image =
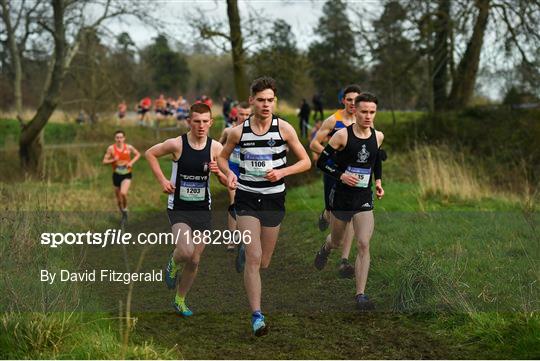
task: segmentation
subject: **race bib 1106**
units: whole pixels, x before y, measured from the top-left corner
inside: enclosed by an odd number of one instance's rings
[[[262,177],[266,176],[266,172],[273,169],[272,160],[272,154],[260,154],[246,153],[244,159],[245,170],[247,175]]]

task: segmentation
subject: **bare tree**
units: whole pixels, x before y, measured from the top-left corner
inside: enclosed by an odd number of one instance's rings
[[[42,158],[42,131],[60,101],[60,95],[65,74],[78,51],[81,40],[86,32],[102,27],[110,19],[131,15],[141,19],[148,16],[144,4],[127,2],[120,0],[48,0],[38,0],[30,1],[23,0],[18,11],[11,7],[13,2],[2,1],[2,20],[10,47],[10,54],[16,75],[14,83],[15,97],[18,101],[17,108],[22,129],[19,141],[19,154],[24,169],[30,173],[36,173],[41,170]],[[22,94],[21,85],[22,73],[22,55],[25,50],[26,40],[31,33],[39,30],[44,30],[43,36],[47,36],[54,45],[39,106],[36,113],[29,122],[25,122],[20,113],[22,106]],[[11,22],[11,16],[16,13],[16,22]],[[20,36],[20,41],[13,40]]]
[[[22,90],[23,72],[23,67],[22,63],[23,53],[26,50],[27,42],[30,36],[38,31],[38,25],[35,19],[40,18],[44,12],[43,0],[36,0],[31,3],[25,0],[18,2],[4,0],[0,0],[1,12],[1,17],[3,24],[6,37],[7,48],[9,53],[11,70],[13,74],[13,92],[15,103],[15,107],[18,119],[22,120],[23,102]]]
[[[438,0],[433,3],[420,0],[400,1],[408,11],[409,19],[414,26],[403,30],[416,41],[419,56],[427,56],[429,67],[429,81],[432,92],[434,110],[459,109],[467,106],[472,98],[480,65],[481,55],[487,51],[494,57],[510,59],[515,64],[533,64],[532,55],[540,45],[540,0],[523,1],[503,0]],[[494,38],[494,42],[485,47],[486,34]]]
[[[198,9],[196,16],[189,16],[191,26],[198,31],[202,39],[211,41],[214,46],[225,52],[230,52],[232,57],[235,88],[237,98],[247,100],[249,95],[249,91],[246,73],[246,66],[247,50],[254,45],[261,44],[261,39],[267,26],[268,21],[262,21],[260,15],[256,15],[252,10],[248,15],[241,19],[237,0],[227,0],[227,25],[222,21],[218,19],[209,19],[201,9]]]

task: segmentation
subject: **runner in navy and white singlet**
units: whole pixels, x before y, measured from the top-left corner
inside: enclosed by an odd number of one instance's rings
[[[218,158],[218,166],[227,175],[229,188],[236,189],[235,205],[238,228],[244,235],[247,231],[250,235],[250,242],[243,240],[245,244],[238,248],[238,259],[245,257],[244,282],[252,314],[252,330],[257,337],[268,333],[267,323],[261,311],[261,284],[260,269],[268,267],[277,241],[281,222],[285,214],[285,176],[303,172],[309,169],[311,164],[309,157],[299,140],[295,130],[291,125],[273,114],[276,96],[275,81],[267,76],[254,80],[251,86],[251,95],[249,100],[253,113],[242,125],[232,128],[222,152]],[[228,160],[236,145],[240,145],[240,176],[238,177],[229,169]],[[299,161],[287,167],[286,156],[289,148]]]
[[[176,294],[173,304],[176,314],[183,316],[191,316],[192,312],[185,303],[185,298],[190,289],[197,274],[199,261],[205,246],[204,242],[195,242],[194,231],[203,231],[211,229],[211,201],[209,185],[209,173],[214,173],[222,184],[227,185],[227,180],[225,176],[219,169],[215,160],[223,148],[220,143],[208,137],[209,130],[213,122],[210,108],[205,104],[194,104],[190,109],[188,120],[190,131],[182,136],[166,140],[162,143],[155,145],[146,151],[145,155],[155,176],[168,197],[167,213],[176,245],[165,270],[164,275],[165,282],[170,290],[176,288]],[[173,167],[170,180],[164,176],[157,158],[172,154]],[[180,270],[180,264],[184,264],[180,279],[177,283],[177,274]]]

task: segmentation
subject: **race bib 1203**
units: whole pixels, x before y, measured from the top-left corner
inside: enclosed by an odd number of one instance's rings
[[[180,183],[180,190],[179,195],[181,200],[186,201],[202,201],[205,199],[206,191],[206,182],[182,181]]]

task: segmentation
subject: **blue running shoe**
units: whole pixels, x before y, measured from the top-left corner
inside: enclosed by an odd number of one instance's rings
[[[363,294],[358,294],[355,296],[356,306],[356,307],[359,311],[364,312],[374,310],[375,306],[373,302],[369,299],[367,295]]]
[[[164,271],[164,279],[166,284],[169,289],[174,289],[176,286],[177,277],[178,269],[175,262],[174,263],[173,255],[172,252],[168,263]]]
[[[264,314],[263,316],[261,312],[254,312],[252,315],[252,326],[255,336],[259,337],[267,334],[268,332],[268,327],[265,322],[265,319]]]
[[[243,242],[238,245],[235,263],[237,273],[241,273],[244,271],[245,263],[245,245]]]
[[[193,313],[186,305],[184,300],[178,300],[178,298],[175,298],[175,300],[172,305],[174,309],[176,314],[183,317],[189,317],[193,315]]]

